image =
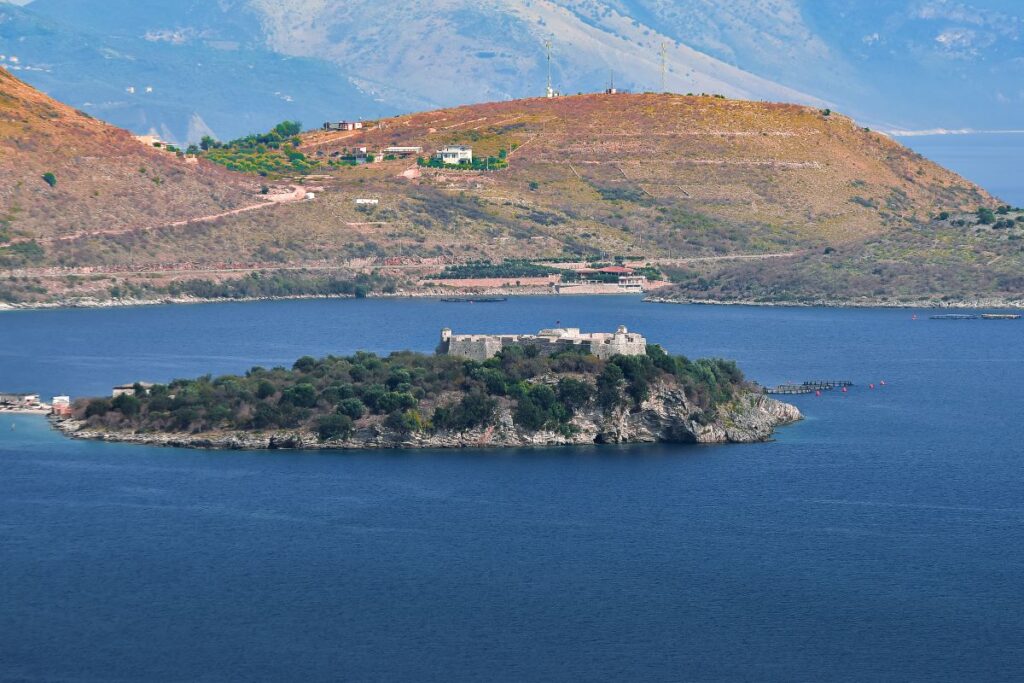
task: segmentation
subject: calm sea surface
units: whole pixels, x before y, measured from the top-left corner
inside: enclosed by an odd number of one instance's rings
[[[642,447],[539,451],[403,453],[209,453],[66,441],[35,417],[0,417],[0,680],[228,680],[807,680],[1019,680],[1024,667],[1024,322],[938,322],[900,310],[769,309],[646,305],[629,298],[537,298],[484,306],[410,301],[318,301],[0,314],[0,389],[80,395],[105,392],[115,383],[242,371],[253,365],[287,364],[300,355],[432,348],[443,324],[461,331],[520,331],[560,323],[598,330],[625,323],[680,354],[736,358],[752,377],[767,383],[822,378],[851,379],[860,385],[849,393],[797,399],[808,418],[765,445],[719,447]]]

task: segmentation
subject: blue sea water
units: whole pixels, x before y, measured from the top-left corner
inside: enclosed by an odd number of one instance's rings
[[[115,383],[242,371],[253,365],[285,364],[302,355],[408,348],[430,352],[442,324],[463,331],[532,330],[557,323],[601,330],[625,323],[680,354],[736,358],[751,377],[766,383],[823,378],[851,379],[859,384],[849,393],[796,399],[808,418],[767,444],[717,447],[645,446],[536,451],[396,453],[219,453],[66,441],[35,417],[0,418],[0,680],[418,680],[653,680],[1019,680],[1024,664],[1024,427],[1020,412],[1024,375],[1024,322],[938,322],[905,310],[772,309],[651,305],[629,298],[529,298],[488,306],[424,301],[302,301],[127,309],[23,312],[0,314],[0,388],[80,395],[106,392]]]

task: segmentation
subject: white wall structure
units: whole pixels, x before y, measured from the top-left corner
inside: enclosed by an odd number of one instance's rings
[[[493,357],[507,346],[537,347],[543,355],[550,355],[557,352],[574,348],[580,348],[601,359],[608,359],[616,355],[636,356],[646,354],[647,342],[641,334],[629,332],[625,326],[621,326],[613,333],[583,333],[577,328],[559,328],[542,330],[534,335],[491,335],[455,334],[448,328],[442,330],[439,352],[447,355],[465,358],[481,362]]]

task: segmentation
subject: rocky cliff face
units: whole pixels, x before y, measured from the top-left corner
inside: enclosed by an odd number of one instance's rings
[[[649,398],[635,411],[620,407],[608,411],[595,407],[577,414],[568,432],[522,430],[515,425],[511,406],[502,406],[494,425],[465,432],[403,433],[376,424],[360,429],[350,438],[343,441],[321,442],[314,433],[303,430],[283,430],[260,432],[224,432],[197,434],[137,433],[91,429],[81,422],[69,420],[55,422],[56,427],[68,436],[81,439],[188,448],[244,450],[312,449],[430,449],[540,447],[605,444],[652,443],[689,443],[712,444],[761,442],[770,439],[777,427],[803,419],[796,407],[753,392],[740,393],[730,404],[719,407],[715,415],[710,415],[691,403],[679,387],[662,384],[652,388]]]

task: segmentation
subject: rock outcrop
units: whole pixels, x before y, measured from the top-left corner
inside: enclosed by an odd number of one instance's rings
[[[239,450],[284,450],[346,449],[350,450],[499,448],[644,443],[685,443],[704,444],[751,443],[769,440],[777,427],[803,419],[797,408],[752,391],[740,392],[730,404],[720,405],[712,415],[693,404],[679,386],[662,383],[652,387],[648,398],[635,410],[621,406],[607,410],[594,406],[578,412],[568,429],[557,431],[527,431],[516,426],[511,405],[502,405],[493,425],[464,432],[442,432],[404,433],[388,428],[380,422],[364,426],[346,440],[322,442],[311,430],[293,430],[212,432],[198,434],[176,433],[139,433],[98,429],[76,420],[55,421],[55,427],[71,438],[183,448]]]

